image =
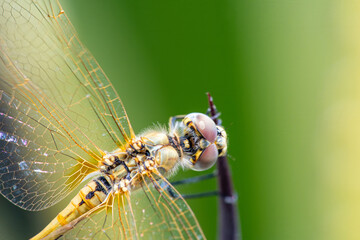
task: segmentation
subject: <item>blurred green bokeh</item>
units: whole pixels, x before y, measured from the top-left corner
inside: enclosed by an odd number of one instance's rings
[[[357,4],[345,1],[277,0],[244,0],[206,1],[202,0],[166,1],[82,0],[72,1],[63,1],[63,6],[78,31],[83,42],[89,48],[114,84],[123,100],[134,129],[138,132],[156,122],[166,124],[169,116],[194,112],[203,112],[207,109],[206,92],[210,91],[214,98],[229,136],[229,153],[234,182],[239,199],[239,209],[243,239],[250,240],[359,239],[360,209],[360,179],[357,175],[359,153],[357,149],[358,135],[360,87],[356,81],[360,75],[357,69],[359,65],[360,39],[358,32],[359,17]],[[22,239],[36,233],[54,216],[61,206],[57,206],[41,213],[30,213],[16,208],[1,197],[1,212],[9,218],[0,218],[1,230],[7,232],[15,239]],[[216,198],[188,200],[209,239],[216,239],[217,207]],[[215,181],[209,183],[200,183],[184,191],[196,192],[215,189]],[[179,173],[178,178],[193,176],[199,173]]]

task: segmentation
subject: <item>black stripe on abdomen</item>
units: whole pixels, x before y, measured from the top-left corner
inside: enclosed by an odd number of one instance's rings
[[[112,187],[108,181],[104,176],[100,176],[102,177],[97,178],[97,180],[94,180],[96,181],[98,180],[99,181],[107,188],[107,191],[109,191],[113,188]],[[106,194],[107,194],[107,192],[103,192]],[[101,185],[100,183],[99,185]]]
[[[108,181],[105,177],[102,176],[98,178],[93,180],[95,182],[96,186],[95,190],[93,191],[88,192],[88,194],[84,198],[88,200],[93,198],[95,194],[95,192],[101,192],[105,194],[106,195],[108,195],[109,192],[112,188]],[[83,203],[83,201],[81,201],[79,205],[82,205]],[[106,189],[104,187],[105,185]]]

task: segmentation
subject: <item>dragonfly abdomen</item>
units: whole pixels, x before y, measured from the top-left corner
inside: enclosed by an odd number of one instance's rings
[[[111,180],[104,176],[101,176],[91,181],[79,191],[79,192],[71,201],[47,226],[38,234],[31,239],[32,240],[42,239],[52,233],[57,229],[68,224],[72,221],[86,213],[92,209],[98,206],[105,201],[112,188]],[[55,239],[62,235],[52,235],[50,239]]]

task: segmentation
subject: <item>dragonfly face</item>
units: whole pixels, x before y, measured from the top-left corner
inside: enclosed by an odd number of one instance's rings
[[[226,151],[227,145],[226,136],[225,132],[221,126],[216,126],[214,122],[207,115],[200,113],[192,113],[184,117],[183,124],[182,135],[180,138],[181,146],[183,147],[183,151],[188,157],[191,164],[191,168],[198,171],[207,170],[215,164],[217,159],[219,155],[223,155]]]
[[[135,135],[124,107],[114,88],[92,55],[81,43],[76,32],[57,0],[24,0],[20,2],[9,0],[0,0],[0,98],[0,193],[17,206],[27,210],[40,210],[50,207],[69,194],[73,194],[74,198],[35,239],[56,239],[61,236],[67,239],[152,239],[204,239],[205,237],[192,211],[182,197],[171,185],[165,177],[173,173],[178,166],[187,166],[195,170],[203,170],[212,166],[218,157],[226,152],[226,132],[205,115],[197,113],[187,115],[182,122],[170,127],[170,132],[159,129],[149,130],[138,136]],[[88,183],[77,193],[72,191],[83,182]],[[176,193],[176,197],[169,194],[168,189]]]

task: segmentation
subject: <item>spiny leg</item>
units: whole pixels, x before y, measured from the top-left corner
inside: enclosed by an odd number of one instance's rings
[[[172,131],[175,127],[176,121],[184,119],[186,115],[175,115],[177,116],[170,117],[169,122],[169,130]]]
[[[183,179],[176,181],[170,183],[173,185],[173,186],[186,184],[199,182],[202,181],[209,179],[211,179],[218,176],[218,175],[217,171],[214,171],[214,172],[207,174],[199,176]]]
[[[211,179],[217,177],[217,173],[215,170],[214,172],[207,174],[190,178],[188,178],[172,182],[170,183],[174,186],[178,185],[182,185],[200,182],[206,180]],[[182,194],[182,197],[186,199],[190,199],[197,198],[214,196],[218,196],[219,193],[216,189],[215,191],[211,191],[199,193],[189,194]],[[169,194],[174,198],[178,197],[178,193],[177,195],[168,185],[165,185],[165,187]]]

